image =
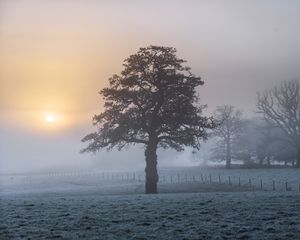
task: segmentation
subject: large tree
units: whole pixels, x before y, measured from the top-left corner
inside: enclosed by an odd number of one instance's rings
[[[97,126],[98,131],[85,136],[82,140],[84,142],[89,141],[88,146],[81,152],[94,152],[103,148],[111,149],[116,147],[119,150],[126,146],[133,144],[144,144],[146,165],[145,172],[146,176],[145,193],[157,193],[157,184],[158,180],[157,165],[157,147],[172,148],[178,151],[182,151],[186,145],[195,148],[199,148],[201,140],[206,140],[208,135],[207,130],[214,127],[213,119],[210,117],[205,117],[202,113],[204,105],[199,105],[196,92],[196,88],[204,84],[200,77],[197,77],[190,72],[190,68],[183,65],[186,61],[179,59],[176,55],[176,49],[171,47],[150,46],[145,48],[140,48],[138,52],[132,55],[123,62],[124,69],[120,75],[113,75],[109,80],[109,87],[103,89],[99,92],[103,96],[104,102],[104,111],[93,118],[93,124]]]
[[[263,115],[265,119],[271,126],[276,127],[282,130],[285,135],[285,139],[296,149],[297,154],[297,158],[296,167],[300,169],[300,85],[299,81],[294,80],[292,81],[286,81],[279,85],[258,94],[257,102],[257,106],[259,111]]]
[[[242,119],[242,111],[236,110],[234,106],[230,105],[223,105],[217,107],[213,115],[217,125],[212,134],[217,138],[216,146],[213,150],[213,158],[219,158],[226,161],[226,167],[227,169],[231,168],[231,164],[233,149],[233,145],[237,137],[241,133]]]

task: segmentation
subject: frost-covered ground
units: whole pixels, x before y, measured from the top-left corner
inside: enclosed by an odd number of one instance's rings
[[[300,193],[296,187],[300,176],[298,170],[289,169],[267,170],[237,170],[225,171],[213,169],[202,172],[203,182],[198,172],[190,171],[185,180],[187,169],[180,176],[181,182],[176,182],[177,170],[163,171],[164,178],[159,185],[160,195],[143,195],[144,182],[138,181],[138,177],[120,180],[120,176],[111,178],[100,175],[86,174],[79,177],[75,174],[64,176],[26,176],[22,175],[14,176],[2,176],[0,184],[0,239],[131,239],[296,239],[300,239]],[[260,179],[263,175],[265,183],[272,180],[294,182],[295,188],[291,191],[278,190],[270,191],[248,188],[246,178]],[[215,177],[221,175],[221,179],[227,179],[227,173],[233,179],[244,177],[246,183],[240,187],[235,184],[230,185],[224,181],[220,185],[217,180],[210,183],[208,179],[210,175]],[[166,180],[173,176],[172,184]],[[189,177],[195,176],[195,181]]]
[[[84,195],[62,197],[58,196],[45,197],[1,198],[1,218],[0,233],[1,239],[143,239],[283,239],[300,239],[300,195],[293,193],[247,192],[219,193],[195,193],[150,195],[128,195],[108,196],[98,195],[82,196]]]

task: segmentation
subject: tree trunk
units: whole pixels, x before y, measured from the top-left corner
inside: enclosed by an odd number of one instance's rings
[[[226,145],[226,169],[230,169],[231,167],[231,149],[230,140],[229,140]]]
[[[264,158],[263,157],[259,157],[259,165],[262,166],[263,166],[263,162]]]
[[[300,147],[298,144],[297,151],[297,159],[295,167],[298,168],[300,168]]]
[[[270,168],[271,162],[271,160],[269,154],[267,157],[267,163]]]
[[[145,154],[146,162],[145,175],[146,173],[145,182],[145,193],[148,194],[156,194],[157,192],[158,173],[157,172],[157,156],[156,152],[157,148],[157,145],[158,144],[149,142],[148,146],[146,147]]]

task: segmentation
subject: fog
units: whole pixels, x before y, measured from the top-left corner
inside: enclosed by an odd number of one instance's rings
[[[19,129],[6,129],[1,131],[6,138],[1,138],[1,173],[27,173],[31,172],[35,173],[42,172],[66,172],[82,170],[113,171],[138,171],[143,170],[145,166],[144,153],[144,145],[138,145],[119,151],[109,151],[103,150],[97,153],[83,154],[78,153],[84,146],[80,140],[87,132],[83,130],[61,135],[47,136],[35,135]],[[199,161],[192,158],[191,149],[187,149],[186,151],[178,153],[171,150],[162,150],[158,152],[159,160],[159,166],[163,168],[171,166],[192,166],[199,165]]]
[[[135,170],[143,170],[145,165],[143,146],[136,145],[120,152],[116,151],[108,152],[104,150],[96,154],[79,154],[80,150],[86,146],[80,140],[87,134],[95,130],[91,123],[92,116],[102,111],[102,102],[97,92],[107,85],[109,77],[121,71],[123,60],[138,49],[152,44],[176,47],[178,56],[188,61],[187,65],[192,67],[192,72],[202,77],[206,84],[198,90],[202,104],[208,104],[205,114],[210,115],[217,105],[230,104],[242,110],[246,116],[254,116],[256,97],[256,92],[274,86],[285,80],[300,79],[300,33],[299,29],[300,15],[300,3],[296,1],[211,1],[49,1],[30,1],[0,1],[0,109],[1,113],[0,168],[1,173],[60,170],[64,169]],[[158,167],[171,166],[191,166],[201,164],[193,159],[190,148],[177,154],[174,150],[158,151]],[[61,117],[64,121],[58,122],[50,128],[41,122],[40,116],[43,111],[49,111]]]

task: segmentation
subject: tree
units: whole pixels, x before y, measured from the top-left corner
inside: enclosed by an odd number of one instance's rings
[[[297,158],[296,167],[300,169],[300,85],[299,81],[294,80],[292,81],[286,81],[281,84],[258,94],[257,101],[257,107],[259,111],[264,117],[265,120],[272,126],[276,127],[280,129],[284,132],[286,140],[296,149],[297,154]]]
[[[271,164],[271,159],[273,155],[273,150],[272,146],[273,142],[277,139],[274,136],[274,128],[267,124],[265,120],[263,119],[257,118],[255,119],[254,120],[254,128],[255,142],[254,140],[255,153],[256,157],[258,160],[259,166],[263,166],[265,161],[268,166],[272,165]]]
[[[231,168],[232,152],[232,145],[235,139],[241,130],[242,116],[242,112],[234,108],[234,106],[228,105],[223,105],[217,107],[213,115],[216,123],[216,126],[212,134],[217,137],[217,145],[214,149],[214,156],[225,160],[227,169]]]
[[[274,150],[274,160],[280,162],[284,163],[285,166],[289,165],[287,164],[289,163],[293,166],[294,166],[294,162],[296,155],[295,147],[294,149],[292,146],[292,145],[286,143],[288,142],[275,142],[275,144],[274,144],[276,148]]]
[[[286,139],[285,134],[280,128],[273,126],[269,124],[263,119],[255,119],[254,130],[254,136],[255,156],[258,160],[261,167],[265,161],[267,165],[271,166],[271,160],[278,162],[284,162],[286,166],[288,162],[294,162],[295,158],[295,150],[289,143]]]
[[[132,55],[123,62],[124,69],[120,75],[113,75],[109,80],[109,87],[101,90],[100,93],[103,97],[104,101],[104,111],[93,118],[93,124],[97,126],[98,131],[85,136],[81,141],[91,143],[81,152],[95,152],[104,148],[108,150],[115,148],[120,150],[129,145],[140,144],[144,144],[146,165],[145,172],[146,176],[145,193],[157,193],[157,184],[158,180],[157,165],[157,156],[156,152],[158,147],[166,148],[170,147],[178,151],[184,150],[184,146],[189,146],[199,149],[201,140],[206,140],[208,136],[207,130],[214,128],[213,118],[202,116],[204,105],[198,105],[199,99],[196,94],[196,88],[204,84],[200,77],[197,77],[190,72],[190,68],[182,65],[187,61],[180,59],[176,56],[176,49],[171,47],[150,46],[145,48],[140,48],[138,52]]]
[[[232,140],[232,145],[233,158],[238,160],[243,161],[244,164],[249,167],[254,164],[255,150],[254,142],[256,137],[254,131],[254,121],[251,119],[242,119],[240,118],[236,123],[237,127]]]

